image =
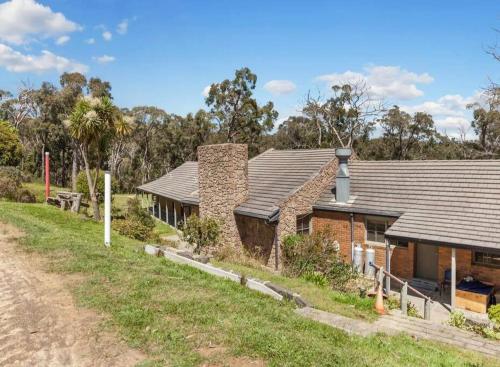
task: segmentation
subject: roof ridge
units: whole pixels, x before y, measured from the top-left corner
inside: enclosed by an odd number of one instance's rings
[[[450,162],[456,163],[461,162],[467,162],[471,163],[476,162],[483,162],[500,163],[500,159],[470,159],[472,160],[467,159],[461,160],[457,159],[449,160],[443,159],[441,160],[437,159],[427,160],[424,159],[420,160],[356,160],[355,163],[392,163],[390,164],[397,163],[423,163]]]

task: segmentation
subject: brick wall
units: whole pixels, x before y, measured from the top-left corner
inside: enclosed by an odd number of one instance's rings
[[[291,195],[279,205],[280,209],[280,216],[277,231],[280,244],[285,236],[296,233],[296,224],[297,216],[312,213],[312,205],[318,200],[320,196],[332,182],[336,174],[338,163],[337,158],[333,158],[325,165],[324,165],[317,175],[306,183],[294,193]],[[273,247],[269,258],[268,265],[275,267],[275,256]]]
[[[457,283],[466,276],[470,275],[479,280],[494,283],[496,288],[500,290],[500,269],[486,266],[477,265],[472,263],[472,250],[464,249],[456,249]],[[451,248],[447,247],[439,247],[439,254],[438,265],[439,271],[439,281],[443,280],[445,269],[451,269]]]
[[[313,214],[313,231],[329,228],[332,232],[334,237],[339,243],[341,253],[345,260],[351,262],[351,220],[350,213],[329,211],[315,210]],[[391,252],[391,272],[397,276],[407,279],[413,277],[414,249],[414,244],[410,243],[408,248],[398,247],[392,247]],[[375,263],[379,266],[386,266],[386,249],[384,244],[376,245],[366,243],[366,236],[365,215],[354,214],[354,240],[355,244],[361,244],[364,249],[370,247],[375,250]],[[388,220],[395,220],[391,218]]]
[[[243,144],[218,144],[198,147],[198,165],[199,187],[199,196],[200,200],[199,211],[201,217],[208,216],[219,219],[222,223],[221,228],[221,239],[224,243],[235,246],[240,246],[241,242],[236,223],[234,212],[235,208],[247,199],[248,193],[248,152],[247,145]]]

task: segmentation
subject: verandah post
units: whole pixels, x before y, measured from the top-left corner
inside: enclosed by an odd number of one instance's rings
[[[391,272],[390,261],[390,244],[388,240],[389,239],[385,239],[386,249],[386,269],[387,273],[390,273]],[[390,277],[386,275],[385,284],[387,295],[389,295],[390,291]]]

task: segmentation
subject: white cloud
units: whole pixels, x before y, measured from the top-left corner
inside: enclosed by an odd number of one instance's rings
[[[129,22],[128,19],[127,19],[122,20],[118,25],[116,31],[117,33],[121,35],[125,35],[127,33],[128,29]]]
[[[271,80],[264,85],[264,89],[271,93],[275,95],[282,95],[291,93],[295,91],[296,90],[296,86],[292,81],[288,80]]]
[[[210,91],[211,85],[208,85],[203,89],[202,94],[204,97],[208,97]]]
[[[45,38],[56,37],[82,29],[79,25],[65,18],[63,14],[59,12],[53,12],[50,7],[38,3],[33,0],[12,0],[4,3],[0,4],[0,40],[14,44],[24,44],[36,38]]]
[[[477,92],[468,97],[456,94],[457,95],[445,95],[435,100],[431,100],[415,105],[405,105],[401,106],[401,109],[411,114],[418,112],[425,112],[432,115],[438,130],[448,133],[452,136],[457,137],[462,129],[469,127],[472,119],[472,111],[467,108],[467,105],[482,101],[482,94]]]
[[[116,60],[115,56],[103,55],[98,57],[93,57],[94,60],[101,64],[105,64],[110,63]]]
[[[95,39],[93,38],[88,38],[90,39],[86,39],[85,42],[86,43],[90,45],[95,44]]]
[[[32,72],[41,73],[54,70],[60,73],[65,71],[74,72],[79,72],[84,73],[88,71],[88,67],[86,65],[78,63],[61,56],[56,55],[49,51],[45,50],[39,55],[26,55],[19,52],[4,44],[0,44],[0,66],[6,68],[8,71],[20,73],[25,72]]]
[[[112,33],[108,31],[104,31],[103,33],[102,31],[102,36],[105,41],[111,41],[112,37]]]
[[[398,66],[369,66],[362,72],[347,71],[343,73],[339,73],[327,74],[317,77],[317,80],[327,82],[330,86],[335,84],[363,82],[368,87],[372,97],[381,99],[386,98],[401,100],[412,99],[422,96],[425,93],[416,86],[419,84],[426,84],[431,83],[434,79],[427,73],[419,74],[405,70]]]
[[[61,36],[57,38],[55,43],[58,45],[63,45],[67,43],[70,39],[70,37],[66,35],[62,36]]]

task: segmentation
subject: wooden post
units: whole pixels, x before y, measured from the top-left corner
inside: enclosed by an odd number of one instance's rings
[[[452,247],[451,252],[451,309],[454,310],[456,306],[456,249]]]
[[[49,196],[50,196],[50,161],[49,152],[45,152],[45,201],[47,201]]]
[[[388,240],[386,239],[385,238],[386,248],[386,270],[389,274],[391,272],[390,261],[390,244]],[[385,285],[387,294],[388,296],[390,292],[390,277],[388,276],[386,276],[386,281],[385,279],[386,287]]]
[[[174,227],[177,228],[177,214],[175,202],[173,204],[174,221]]]
[[[186,222],[186,211],[184,207],[183,210],[183,214],[184,226]]]
[[[406,282],[405,281],[401,289],[400,299],[400,303],[402,314],[406,316],[407,314],[407,308],[408,302],[407,297],[408,287],[408,283]]]
[[[170,200],[166,199],[166,223],[169,224],[169,201]]]

